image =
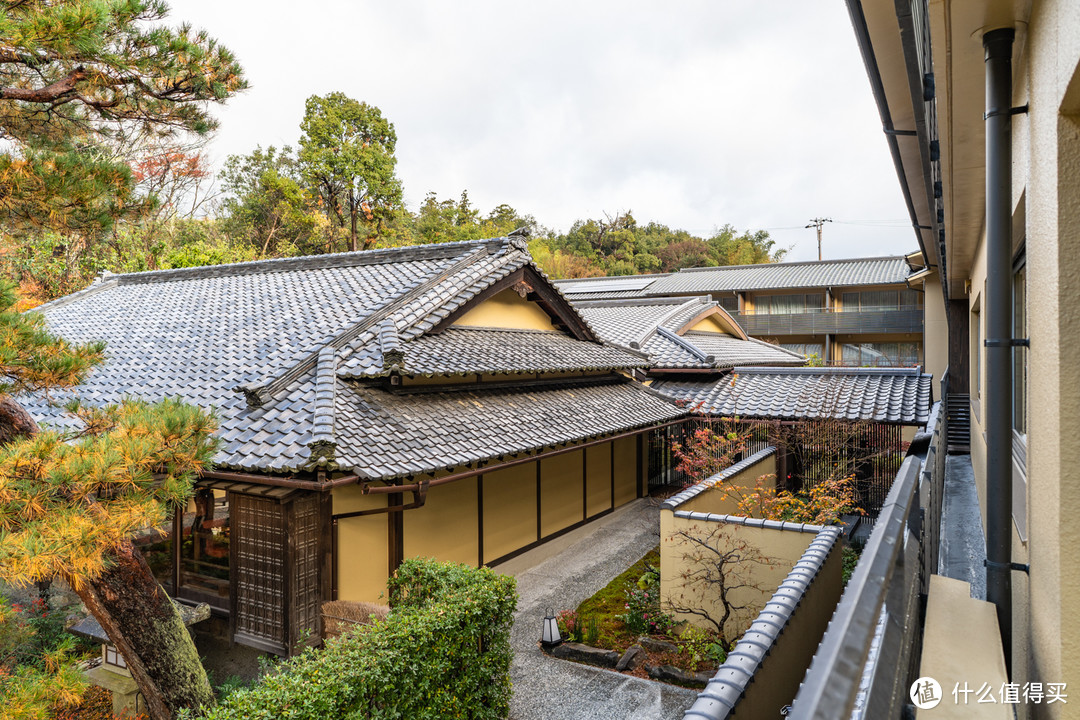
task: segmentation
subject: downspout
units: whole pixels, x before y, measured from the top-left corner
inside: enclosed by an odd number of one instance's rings
[[[987,558],[986,565],[987,599],[996,606],[1007,669],[1010,677],[1012,666],[1012,590],[1011,586],[1012,534],[1011,402],[1012,396],[1011,350],[1012,346],[1011,300],[1012,156],[1011,134],[1012,72],[1011,62],[1014,29],[1005,28],[989,31],[983,35],[986,83],[986,220],[987,238],[986,341],[986,410]]]

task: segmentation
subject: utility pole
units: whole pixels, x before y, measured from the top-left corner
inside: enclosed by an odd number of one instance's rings
[[[814,218],[809,224],[804,227],[808,228],[815,227],[817,232],[818,254],[818,261],[822,261],[822,230],[824,222],[832,222],[831,218]]]

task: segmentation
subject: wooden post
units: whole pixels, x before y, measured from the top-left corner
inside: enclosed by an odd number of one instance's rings
[[[403,513],[399,510],[388,512],[388,576],[393,574],[403,561]],[[388,497],[388,506],[403,506],[403,493],[390,493]]]

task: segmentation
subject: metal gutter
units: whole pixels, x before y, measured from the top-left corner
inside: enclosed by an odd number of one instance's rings
[[[987,272],[986,309],[986,454],[987,600],[996,605],[1008,675],[1012,677],[1012,441],[1012,261],[1012,125],[1012,50],[1015,32],[1011,27],[989,31],[983,35],[986,82],[986,268]]]
[[[893,128],[891,114],[862,6],[861,0],[846,0],[846,4],[877,107],[881,118],[883,131],[885,134],[912,225],[915,231],[918,244],[927,263],[931,262],[932,257],[928,254],[921,230],[926,229],[920,222],[912,200],[911,188],[907,184],[905,172],[897,138],[898,131]]]

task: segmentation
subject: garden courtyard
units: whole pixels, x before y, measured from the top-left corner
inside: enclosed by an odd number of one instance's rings
[[[696,700],[697,691],[549,657],[538,648],[543,618],[549,609],[573,608],[607,584],[659,543],[659,501],[644,497],[592,523],[497,566],[496,571],[516,576],[519,599],[511,640],[515,655],[511,672],[514,690],[511,702],[511,720],[544,720],[558,718],[604,719],[677,717]]]

